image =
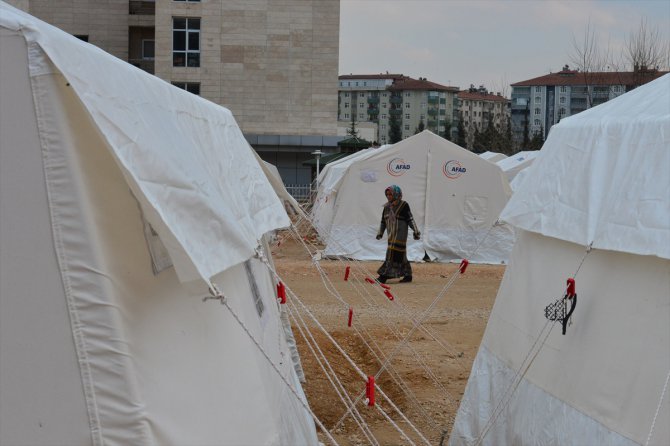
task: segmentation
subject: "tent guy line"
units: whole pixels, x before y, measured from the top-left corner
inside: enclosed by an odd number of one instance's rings
[[[490,419],[486,423],[474,446],[480,446],[491,428],[496,422],[501,413],[505,410],[519,385],[544,346],[557,320],[551,320],[547,319],[531,347],[527,353],[519,368],[497,404]],[[587,257],[593,250],[592,243],[585,247],[585,251],[572,277],[575,280],[584,263]],[[538,347],[538,342],[541,338],[542,340]],[[520,372],[523,368],[523,373]]]
[[[286,290],[290,295],[292,299],[286,300],[293,306],[297,302],[303,310],[330,341],[351,366],[366,383],[367,381],[367,376],[339,344],[330,334],[311,311],[307,305],[296,295],[290,287],[286,286]],[[415,426],[409,421],[405,415],[382,390],[375,382],[375,387],[385,399],[408,424],[423,438],[425,438]],[[267,260],[263,259],[263,262],[272,274],[277,280],[281,280],[281,278],[276,270]],[[360,399],[354,401],[354,405],[358,403]],[[336,427],[331,430],[336,430]],[[431,444],[426,440],[429,445]]]

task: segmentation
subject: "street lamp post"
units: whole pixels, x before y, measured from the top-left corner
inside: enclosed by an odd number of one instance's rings
[[[319,183],[319,179],[318,179],[320,171],[320,158],[322,154],[322,152],[318,149],[310,154],[316,156],[316,171],[315,188],[318,192]]]

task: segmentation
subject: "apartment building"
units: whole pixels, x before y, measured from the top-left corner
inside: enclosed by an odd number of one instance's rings
[[[513,139],[518,145],[523,140],[526,122],[527,121],[530,136],[540,132],[545,140],[551,127],[562,119],[603,103],[667,73],[655,70],[639,69],[632,72],[582,72],[570,69],[566,64],[561,71],[511,84],[511,115]]]
[[[311,152],[320,150],[326,153],[337,150],[337,77],[339,50],[339,0],[256,0],[243,2],[222,0],[158,0],[154,1],[126,0],[9,0],[13,5],[175,85],[230,109],[246,137],[262,158],[277,166],[286,184],[309,184],[312,172],[301,163],[312,158]]]
[[[390,143],[391,116],[395,117],[400,126],[402,139],[414,135],[422,122],[424,127],[443,137],[448,130],[454,117],[454,101],[458,88],[441,85],[422,78],[416,79],[400,74],[386,74],[373,75],[339,75],[338,124],[339,129],[349,127],[353,115],[357,123],[373,123],[375,141],[382,145]]]
[[[492,93],[482,86],[478,88],[472,86],[467,90],[458,92],[457,97],[458,119],[462,120],[467,136],[467,147],[471,148],[474,141],[475,130],[482,131],[486,129],[490,120],[492,120],[494,126],[500,131],[504,130],[510,116],[509,99],[505,98],[499,93]]]

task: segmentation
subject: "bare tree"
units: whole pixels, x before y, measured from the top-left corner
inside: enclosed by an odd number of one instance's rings
[[[663,42],[662,37],[657,27],[649,28],[646,18],[641,18],[639,26],[637,30],[630,33],[626,48],[626,59],[633,72],[664,69],[668,67],[668,54],[670,51],[670,42]]]
[[[569,58],[575,69],[579,71],[585,88],[584,93],[587,99],[589,109],[593,104],[592,86],[597,84],[603,79],[600,79],[602,73],[611,67],[608,63],[611,59],[609,41],[606,47],[601,46],[596,32],[589,21],[586,26],[582,40],[580,42],[573,34],[573,48]]]

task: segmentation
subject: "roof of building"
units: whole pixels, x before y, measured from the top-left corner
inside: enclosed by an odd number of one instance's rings
[[[409,77],[404,77],[401,79],[397,79],[388,89],[392,91],[400,91],[415,90],[419,91],[423,90],[438,91],[446,91],[457,92],[460,90],[456,87],[446,86],[430,81],[425,78],[414,79]]]
[[[460,90],[457,87],[447,86],[430,81],[425,78],[419,78],[418,80],[402,74],[390,74],[386,74],[346,75],[340,75],[338,80],[371,79],[389,79],[393,80],[392,85],[388,87],[388,90],[395,91],[417,90],[444,91],[458,92]]]
[[[465,91],[460,91],[457,95],[460,100],[476,100],[483,101],[506,102],[510,100],[500,95],[489,93],[471,92],[468,90],[463,90]]]
[[[564,69],[562,71],[511,84],[512,87],[527,86],[562,86],[585,85],[636,85],[643,84],[662,76],[668,72],[654,70],[650,70],[627,72],[583,72],[576,70]]]
[[[353,74],[347,75],[340,75],[339,80],[367,79],[397,79],[407,77],[402,74],[390,74],[387,72],[386,74],[382,73],[378,74],[374,74],[354,75]]]

